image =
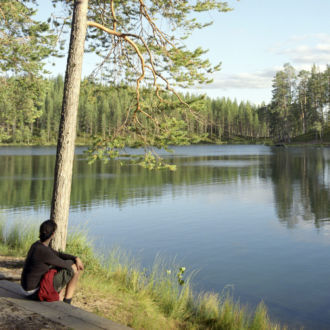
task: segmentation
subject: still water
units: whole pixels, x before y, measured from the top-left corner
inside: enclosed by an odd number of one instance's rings
[[[87,229],[97,248],[105,251],[114,246],[120,246],[139,258],[143,265],[151,265],[157,253],[169,259],[176,257],[176,262],[190,270],[198,270],[193,280],[196,289],[220,292],[227,289],[240,301],[253,307],[262,300],[267,304],[272,319],[287,323],[292,328],[304,325],[306,329],[330,329],[330,148],[274,148],[263,146],[226,146],[204,145],[174,148],[174,154],[166,156],[169,161],[177,165],[177,171],[149,171],[136,166],[120,166],[117,161],[88,165],[83,154],[83,148],[77,148],[71,197],[70,228],[81,225]],[[42,221],[48,217],[52,189],[55,148],[2,147],[0,151],[0,216],[9,220]]]

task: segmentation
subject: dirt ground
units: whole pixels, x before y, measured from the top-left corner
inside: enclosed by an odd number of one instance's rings
[[[0,256],[0,273],[4,275],[5,275],[6,279],[17,282],[19,282],[24,262],[24,258],[12,257],[4,256]]]
[[[25,309],[9,301],[2,297],[0,297],[0,329],[5,330],[31,330],[52,329],[57,330],[70,329],[56,322],[54,322],[38,314]]]
[[[18,330],[25,329],[23,330],[50,329],[58,330],[69,329],[66,327],[53,321],[49,320],[38,314],[25,309],[26,308],[21,307],[2,297],[0,297],[0,330]],[[0,256],[0,280],[4,279],[19,283],[23,265],[24,263],[24,259],[20,258],[4,256]]]

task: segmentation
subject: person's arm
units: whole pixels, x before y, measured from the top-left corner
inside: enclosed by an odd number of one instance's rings
[[[72,255],[61,252],[56,252],[58,251],[53,250],[59,257],[65,260],[72,260],[76,265],[79,271],[84,269],[84,266],[80,258]]]
[[[78,270],[84,270],[84,266],[80,258],[78,256],[75,261],[76,265]]]
[[[40,256],[39,256],[42,261],[47,264],[53,266],[57,267],[70,269],[72,265],[73,263],[74,265],[74,260],[70,259],[65,260],[65,259],[60,258],[51,248],[44,246],[42,246],[39,252]]]
[[[70,260],[75,261],[77,257],[69,254],[67,254],[63,252],[58,252],[54,250],[53,250],[55,253],[56,254],[62,259],[65,260]]]

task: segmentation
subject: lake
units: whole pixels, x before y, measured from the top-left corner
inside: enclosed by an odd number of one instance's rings
[[[166,170],[149,171],[137,166],[120,166],[119,161],[98,162],[88,166],[81,146],[76,149],[70,213],[70,228],[81,226],[87,229],[97,249],[105,252],[114,246],[119,246],[135,255],[144,266],[151,265],[158,254],[169,260],[175,258],[178,264],[186,267],[188,271],[196,270],[193,281],[196,290],[229,292],[243,304],[247,303],[253,307],[262,300],[266,303],[272,319],[288,324],[292,328],[304,325],[306,329],[330,329],[330,148],[302,147],[279,148],[263,146],[199,145],[193,146],[175,147],[173,155],[165,155],[167,160],[177,165],[175,173]],[[0,216],[10,222],[19,221],[40,222],[48,218],[53,179],[55,147],[0,147]]]

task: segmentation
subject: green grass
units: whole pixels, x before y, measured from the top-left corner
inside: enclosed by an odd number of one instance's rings
[[[11,228],[6,228],[6,222],[0,219],[0,255],[6,255],[25,256],[28,250],[32,243],[36,241],[38,236],[38,229],[37,225],[25,224],[21,222],[16,222],[9,227]]]
[[[74,304],[116,321],[138,329],[254,329],[282,329],[279,325],[270,322],[265,305],[261,303],[252,315],[246,308],[235,302],[230,295],[211,293],[194,293],[191,287],[191,281],[192,273],[183,276],[184,284],[180,285],[178,278],[179,266],[174,261],[169,263],[161,257],[157,257],[152,269],[143,269],[136,260],[119,248],[115,248],[106,256],[98,256],[93,250],[92,243],[88,241],[86,233],[77,231],[69,235],[66,252],[80,256],[84,263],[85,270],[79,284],[79,288],[74,298]],[[0,221],[0,254],[19,256],[25,256],[30,246],[37,238],[37,227],[29,227],[16,223],[7,229],[5,223]]]

